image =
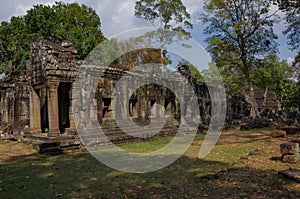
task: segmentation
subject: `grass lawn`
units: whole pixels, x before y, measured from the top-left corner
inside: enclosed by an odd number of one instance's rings
[[[300,164],[287,164],[277,160],[280,156],[279,144],[286,139],[269,139],[269,131],[238,131],[234,130],[223,132],[219,141],[211,153],[203,159],[198,158],[199,149],[204,138],[204,135],[197,135],[192,145],[183,156],[166,168],[154,172],[143,174],[132,174],[116,171],[100,163],[88,153],[77,153],[54,156],[46,156],[38,154],[29,146],[14,142],[0,142],[0,198],[67,198],[198,198],[300,198],[300,184],[282,178],[277,175],[277,171],[291,167],[300,169]],[[152,141],[121,145],[125,150],[141,153],[157,150],[171,141],[171,137],[159,138],[155,137]],[[248,154],[255,150],[260,152],[255,155]]]

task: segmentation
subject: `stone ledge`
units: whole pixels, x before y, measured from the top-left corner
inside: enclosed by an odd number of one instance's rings
[[[283,170],[278,172],[279,175],[283,177],[297,182],[300,183],[300,170],[296,169],[290,169],[288,170]]]

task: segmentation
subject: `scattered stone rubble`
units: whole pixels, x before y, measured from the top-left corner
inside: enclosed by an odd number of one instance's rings
[[[280,145],[280,151],[282,155],[282,161],[288,163],[296,163],[300,160],[300,156],[299,143],[294,141],[289,141],[291,142],[285,142]]]
[[[276,130],[271,133],[271,137],[276,138],[285,138],[287,134],[286,131],[282,130]]]
[[[262,128],[271,127],[272,123],[270,120],[262,118],[256,118],[254,119],[249,121],[245,124],[241,125],[240,130],[243,131],[253,129]]]

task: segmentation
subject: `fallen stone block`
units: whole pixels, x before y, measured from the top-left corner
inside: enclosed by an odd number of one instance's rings
[[[294,164],[298,162],[300,159],[299,152],[298,154],[290,155],[283,155],[282,158],[282,162]]]
[[[284,142],[286,143],[282,143],[280,146],[280,150],[282,155],[290,155],[299,154],[299,144],[294,142]]]
[[[249,152],[248,156],[249,154],[249,156],[258,155],[262,155],[265,153],[261,150],[257,149],[256,150]]]
[[[296,181],[296,182],[300,183],[300,170],[296,169],[291,169],[287,170],[283,170],[278,172],[278,174],[285,178]]]
[[[285,127],[281,129],[285,131],[286,131],[287,134],[293,134],[291,135],[296,134],[300,134],[300,127]]]
[[[271,137],[276,138],[285,138],[286,136],[286,131],[280,130],[276,130],[271,133]]]

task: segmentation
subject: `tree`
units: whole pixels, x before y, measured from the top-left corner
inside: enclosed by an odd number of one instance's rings
[[[200,72],[197,68],[197,67],[193,65],[186,60],[182,59],[178,64],[178,68],[179,72],[183,72],[183,75],[190,80],[194,79],[193,80],[199,83],[203,83],[205,82]]]
[[[299,87],[293,78],[293,67],[289,65],[286,61],[280,61],[277,55],[270,55],[262,59],[257,60],[257,68],[254,73],[254,78],[253,82],[255,87],[266,92],[269,90],[275,91],[284,106],[299,106],[299,96],[300,92]]]
[[[100,18],[93,9],[84,5],[79,5],[76,3],[67,4],[60,2],[56,2],[53,6],[43,5],[36,5],[31,9],[27,11],[27,14],[21,17],[12,17],[9,22],[2,22],[0,28],[0,56],[1,72],[7,73],[12,72],[11,76],[26,72],[26,61],[28,58],[30,48],[30,44],[34,41],[44,39],[60,44],[66,40],[72,42],[78,50],[77,58],[81,59],[85,58],[94,47],[104,39],[100,29]],[[12,68],[7,68],[7,63],[12,62]]]
[[[0,73],[4,72],[9,73],[13,75],[16,75],[25,71],[25,67],[29,52],[29,44],[28,39],[26,33],[26,27],[23,18],[19,17],[12,17],[10,22],[2,22],[0,28],[0,66],[1,68]],[[24,67],[18,68],[15,63]]]
[[[300,1],[298,0],[273,0],[279,8],[281,10],[286,13],[287,28],[284,32],[288,37],[288,43],[290,46],[292,50],[298,50],[300,54],[300,33],[299,35],[300,29]]]
[[[207,39],[209,52],[211,53],[214,61],[219,68],[226,66],[229,72],[238,74],[240,80],[245,82],[246,88],[245,93],[245,97],[251,106],[251,116],[256,118],[260,116],[254,95],[253,76],[253,72],[256,68],[255,63],[256,59],[265,55],[276,53],[277,47],[276,41],[277,37],[273,31],[273,25],[276,20],[276,13],[270,13],[270,9],[271,3],[266,0],[212,0],[207,1],[204,8],[206,12],[200,17],[207,26],[204,33],[211,35]],[[242,81],[240,84],[244,84]]]
[[[287,107],[300,107],[300,97],[299,99],[300,93],[300,88],[299,83],[296,82],[292,80],[285,80],[287,81],[283,81],[281,87],[282,91],[281,96],[282,102],[283,100],[283,105]]]
[[[186,7],[183,4],[181,0],[141,0],[136,2],[135,9],[135,16],[146,20],[149,22],[158,30],[160,43],[161,53],[161,63],[164,64],[164,48],[166,44],[173,41],[173,35],[166,35],[170,32],[164,32],[164,30],[170,30],[178,32],[184,35],[189,36],[189,32],[184,29],[191,29],[193,25],[189,22],[190,18],[190,14],[187,11]]]
[[[160,49],[148,48],[138,48],[142,45],[146,44],[148,42],[147,38],[139,37],[131,38],[127,41],[118,41],[117,39],[113,38],[109,40],[108,39],[104,40],[101,44],[94,49],[84,61],[91,62],[95,62],[95,60],[115,68],[121,68],[125,70],[131,70],[136,66],[157,63],[157,64],[161,63]]]
[[[288,39],[288,44],[292,50],[298,51],[298,55],[295,58],[294,64],[297,68],[296,72],[298,73],[298,78],[300,81],[300,29],[300,1],[298,0],[273,0],[273,2],[277,5],[278,5],[279,9],[286,13],[286,17],[285,17],[287,24],[287,26],[283,33],[287,35]]]
[[[259,89],[261,90],[263,89],[267,91],[269,89],[275,91],[278,95],[283,96],[285,95],[283,87],[283,85],[291,79],[293,75],[292,72],[292,67],[288,65],[289,64],[285,61],[280,61],[278,56],[274,55],[270,55],[262,59],[257,60],[257,68],[254,72],[253,78],[254,86]]]

